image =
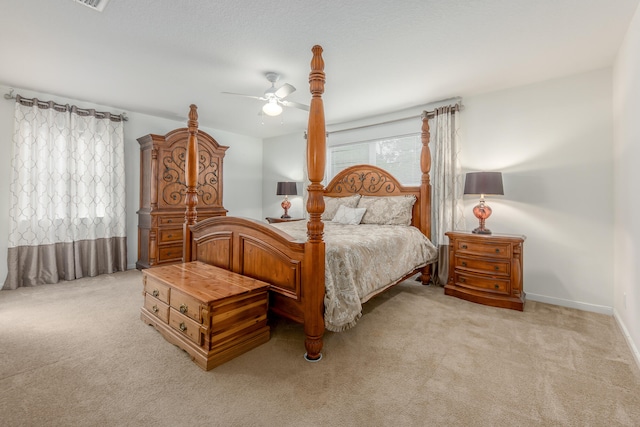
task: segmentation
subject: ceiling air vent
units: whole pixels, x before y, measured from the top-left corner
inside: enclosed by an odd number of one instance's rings
[[[106,6],[109,0],[72,0],[76,2],[84,5],[100,12],[102,12]]]

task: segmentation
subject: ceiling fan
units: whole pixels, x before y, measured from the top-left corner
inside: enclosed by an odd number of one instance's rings
[[[271,87],[266,90],[263,96],[255,96],[229,92],[221,92],[225,94],[240,96],[257,99],[266,102],[262,108],[262,112],[270,116],[277,116],[283,112],[282,106],[288,107],[292,107],[304,110],[309,112],[309,106],[284,99],[285,98],[296,90],[296,88],[288,83],[284,83],[280,88],[276,89],[275,84],[279,79],[280,75],[274,72],[268,72],[264,75],[270,83],[271,81]]]

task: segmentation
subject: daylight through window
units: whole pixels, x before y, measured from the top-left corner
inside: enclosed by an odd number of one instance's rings
[[[332,146],[328,148],[328,161],[327,182],[331,180],[336,174],[348,167],[359,164],[369,164],[377,166],[387,171],[398,179],[403,186],[415,186],[420,184],[421,180],[420,157],[422,146],[420,133],[415,134]]]

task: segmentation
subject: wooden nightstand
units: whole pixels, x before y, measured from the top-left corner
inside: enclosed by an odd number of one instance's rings
[[[523,289],[523,243],[526,236],[516,235],[504,235],[498,234],[486,235],[474,234],[470,232],[446,232],[449,239],[449,273],[448,282],[445,286],[445,294],[455,296],[470,301],[491,306],[507,308],[523,311],[526,293]]]
[[[289,218],[271,217],[267,217],[266,219],[270,224],[273,223],[277,223],[293,221],[299,221],[305,219],[303,218]]]

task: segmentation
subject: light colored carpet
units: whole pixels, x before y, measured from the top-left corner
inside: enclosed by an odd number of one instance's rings
[[[273,319],[271,341],[208,372],[199,369],[182,350],[166,342],[158,332],[138,319],[142,300],[141,274],[135,270],[65,283],[0,292],[0,424],[8,426],[490,426],[640,426],[640,372],[613,317],[527,301],[524,312],[487,307],[444,295],[442,289],[407,281],[365,304],[365,314],[353,330],[326,334],[323,361],[311,364],[303,360],[303,327],[283,319]]]

